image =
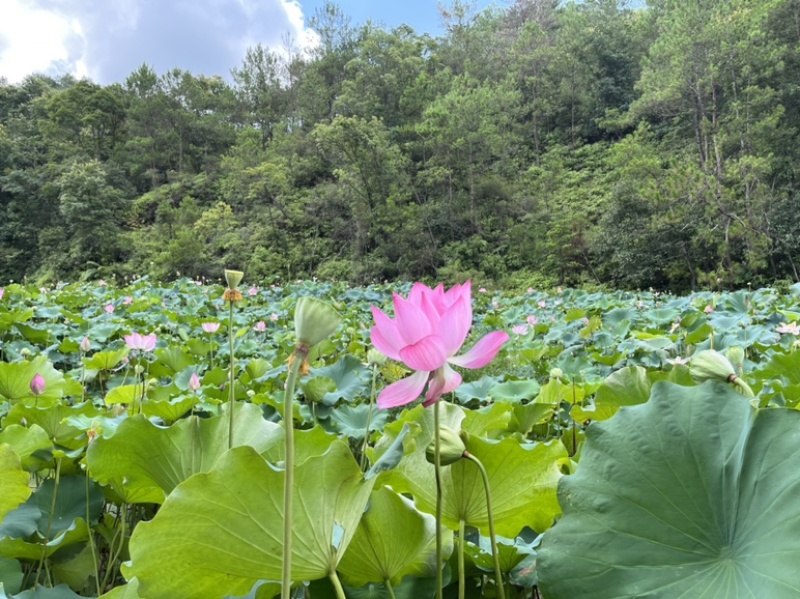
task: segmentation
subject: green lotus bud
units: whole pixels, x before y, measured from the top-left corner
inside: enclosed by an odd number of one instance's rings
[[[463,457],[466,447],[458,433],[445,426],[441,426],[439,430],[440,448],[439,454],[440,460],[440,465],[449,465],[459,461]],[[429,463],[435,464],[435,441],[431,441],[426,450],[426,458]]]
[[[244,273],[241,271],[229,270],[225,269],[224,273],[228,289],[236,289],[241,281],[243,277]]]
[[[385,365],[388,359],[386,356],[376,349],[372,348],[367,353],[367,360],[369,365],[374,365],[381,366]]]
[[[563,377],[563,373],[562,369],[558,368],[555,368],[551,369],[549,374],[550,378],[557,379],[559,379]]]
[[[340,324],[342,319],[338,312],[327,303],[317,299],[305,296],[298,300],[295,312],[295,330],[298,344],[312,347],[332,334]]]
[[[744,349],[738,346],[734,346],[727,349],[725,353],[726,356],[730,361],[733,365],[742,365],[745,357]]]
[[[714,380],[726,382],[736,385],[741,392],[748,397],[755,397],[748,384],[737,376],[734,368],[728,358],[715,350],[703,350],[693,356],[690,365],[690,374],[696,383],[700,383],[710,380]]]

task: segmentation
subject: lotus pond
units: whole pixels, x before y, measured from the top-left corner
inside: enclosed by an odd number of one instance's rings
[[[373,306],[394,317],[392,291],[408,298],[412,285],[359,287],[318,283],[241,287],[241,302],[223,299],[224,286],[185,280],[162,286],[141,279],[121,288],[98,282],[43,288],[9,285],[0,293],[0,599],[109,599],[318,598],[537,597],[546,599],[687,598],[792,598],[800,596],[800,351],[800,287],[677,296],[655,294],[473,290],[467,349],[484,337],[506,333],[489,361],[451,359],[462,381],[444,371],[441,400],[381,409],[374,400],[391,385],[420,376],[405,365],[426,364],[444,350],[432,345],[397,362],[378,353],[372,343]],[[300,299],[313,298],[339,314],[317,339],[319,303]],[[429,392],[439,384],[433,373],[417,378]]]

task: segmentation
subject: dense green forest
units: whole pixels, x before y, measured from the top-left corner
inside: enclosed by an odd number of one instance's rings
[[[310,22],[321,38],[316,49],[251,47],[229,79],[176,70],[161,74],[144,64],[119,85],[33,74],[16,86],[0,80],[0,279],[42,281],[149,274],[162,280],[182,276],[219,276],[224,265],[244,269],[249,279],[314,277],[368,281],[400,278],[491,281],[506,285],[600,284],[614,287],[672,289],[739,286],[800,277],[799,145],[800,105],[800,0],[652,0],[636,10],[617,0],[517,0],[481,13],[459,0],[442,7],[443,36],[420,35],[406,26],[390,30],[353,22],[334,4],[328,4]]]

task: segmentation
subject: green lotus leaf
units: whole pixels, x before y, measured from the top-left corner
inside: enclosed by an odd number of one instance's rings
[[[495,386],[489,392],[490,398],[494,400],[503,400],[511,402],[519,402],[527,400],[531,400],[539,394],[540,386],[538,382],[534,379],[529,380],[509,381]]]
[[[75,419],[92,418],[98,417],[102,413],[88,401],[82,404],[71,406],[61,403],[45,408],[30,406],[19,403],[13,406],[4,420],[4,426],[19,425],[25,424],[30,427],[36,425],[42,428],[53,443],[69,449],[80,449],[86,446],[85,429],[74,426]]]
[[[514,538],[525,525],[543,532],[560,512],[556,496],[556,487],[560,474],[558,463],[567,456],[564,446],[556,441],[523,446],[515,439],[510,437],[497,442],[470,435],[467,444],[468,451],[480,459],[487,470],[494,500],[493,509],[497,534]],[[434,467],[426,460],[425,449],[433,440],[433,409],[418,406],[384,428],[384,435],[375,447],[378,456],[387,449],[405,422],[414,423],[417,433],[406,441],[407,454],[395,469],[386,474],[385,482],[399,492],[411,493],[419,510],[434,514],[436,495]],[[467,525],[479,528],[483,534],[488,535],[488,519],[482,478],[476,465],[467,460],[461,460],[442,470],[443,524],[456,531],[462,518]],[[451,404],[440,403],[440,424],[456,430],[462,429],[463,409]]]
[[[4,590],[0,587],[0,599],[82,599],[81,596],[72,591],[67,585],[61,584],[51,588],[39,586],[33,589],[29,589],[11,597],[5,594]]]
[[[104,497],[93,481],[89,481],[87,498],[87,481],[83,475],[60,476],[57,487],[55,479],[51,478],[44,481],[35,492],[31,500],[36,502],[41,514],[37,524],[37,530],[42,537],[52,540],[71,528],[76,520],[80,518],[86,518],[87,510],[92,521],[98,519],[104,504]]]
[[[99,352],[94,354],[85,360],[85,368],[92,370],[110,370],[118,366],[127,355],[130,352],[126,346],[118,350]]]
[[[572,418],[579,423],[588,420],[606,420],[615,414],[621,406],[642,404],[650,398],[651,383],[648,378],[646,369],[638,366],[632,366],[618,370],[605,379],[598,389],[594,401],[593,409],[576,406],[572,407]]]
[[[30,384],[35,375],[39,374],[45,379],[45,391],[36,398],[40,401],[57,399],[63,396],[64,375],[55,369],[43,353],[30,361],[10,363],[0,363],[0,396],[12,401],[33,397]]]
[[[284,471],[267,463],[252,447],[239,447],[226,452],[209,472],[195,475],[177,487],[169,496],[154,519],[138,525],[130,541],[131,565],[124,568],[127,577],[138,576],[141,595],[148,597],[181,597],[185,599],[210,599],[247,594],[258,580],[277,580],[281,578]],[[292,580],[312,580],[326,576],[335,569],[355,532],[367,503],[373,483],[365,480],[347,445],[336,440],[324,454],[309,458],[295,468]]]
[[[104,401],[106,405],[123,404],[132,404],[142,396],[143,386],[140,384],[132,384],[130,385],[124,385],[113,388],[105,395]]]
[[[179,421],[168,428],[156,426],[142,416],[133,417],[122,422],[112,436],[96,438],[89,447],[87,457],[90,474],[98,482],[110,485],[126,503],[163,503],[165,498],[177,485],[196,473],[208,471],[228,448],[229,417],[225,414],[204,420],[196,416]],[[282,441],[283,437],[280,425],[264,420],[260,408],[251,404],[237,404],[234,421],[236,445],[252,445],[261,454]]]
[[[356,406],[343,405],[335,409],[331,415],[331,419],[335,424],[337,430],[342,434],[348,437],[358,440],[363,440],[365,435],[367,424],[369,424],[370,431],[380,430],[384,426],[388,419],[388,412],[385,410],[378,410],[372,405],[370,416],[370,408],[369,404],[360,404]]]
[[[83,518],[78,518],[73,521],[71,526],[53,539],[49,541],[34,542],[19,538],[0,538],[0,557],[33,560],[39,560],[44,552],[45,559],[50,557],[61,550],[87,541],[89,537],[89,528]]]
[[[116,587],[107,593],[101,595],[99,599],[142,599],[138,592],[139,588],[138,579],[135,577],[126,584]]]
[[[800,487],[800,472],[795,465],[800,438],[800,412],[783,409],[758,410],[724,383],[710,382],[698,387],[683,387],[659,381],[653,386],[650,402],[620,410],[610,421],[591,425],[576,474],[561,479],[558,496],[565,514],[546,535],[537,563],[542,595],[550,599],[618,599],[682,597],[717,599],[788,599],[800,596],[800,569],[796,568],[800,547],[800,511],[796,508]]]
[[[21,563],[17,559],[0,558],[0,582],[1,588],[11,594],[17,593],[21,589],[24,579]]]
[[[30,475],[23,470],[20,458],[15,452],[10,445],[2,443],[0,447],[0,522],[10,512],[26,501],[31,494],[31,490],[28,486]]]
[[[340,400],[351,401],[366,391],[370,374],[370,370],[366,367],[356,358],[351,355],[347,355],[333,365],[313,370],[316,376],[327,377],[335,383],[335,390],[328,392],[322,397],[322,401],[328,405],[334,405]]]
[[[424,577],[434,577],[436,572],[435,547],[435,517],[419,512],[410,501],[386,487],[373,491],[366,511],[351,542],[340,563],[338,569],[346,583],[352,586],[362,586],[372,582],[382,583],[388,579],[393,586],[399,585],[404,576],[409,575]],[[453,551],[453,533],[449,531],[443,531],[443,553],[446,558]]]

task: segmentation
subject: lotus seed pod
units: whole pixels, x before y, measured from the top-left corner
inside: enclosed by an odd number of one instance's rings
[[[735,379],[736,375],[734,368],[730,361],[723,355],[715,350],[703,350],[693,356],[690,365],[690,374],[695,382],[700,383],[710,380],[715,380],[725,382],[731,382]]]
[[[376,349],[372,348],[367,353],[367,360],[370,365],[374,365],[381,366],[385,365],[388,359],[385,355]]]
[[[242,271],[230,270],[226,269],[224,272],[227,285],[228,288],[232,289],[236,289],[241,281],[244,273]]]
[[[342,319],[338,312],[330,305],[320,300],[309,297],[301,297],[297,304],[294,318],[296,335],[298,344],[312,347],[332,334],[340,324]]]
[[[439,430],[440,447],[439,454],[441,465],[449,465],[459,461],[463,457],[466,447],[458,433],[445,426],[441,426]],[[431,441],[426,450],[426,458],[429,463],[435,464],[435,441]]]

